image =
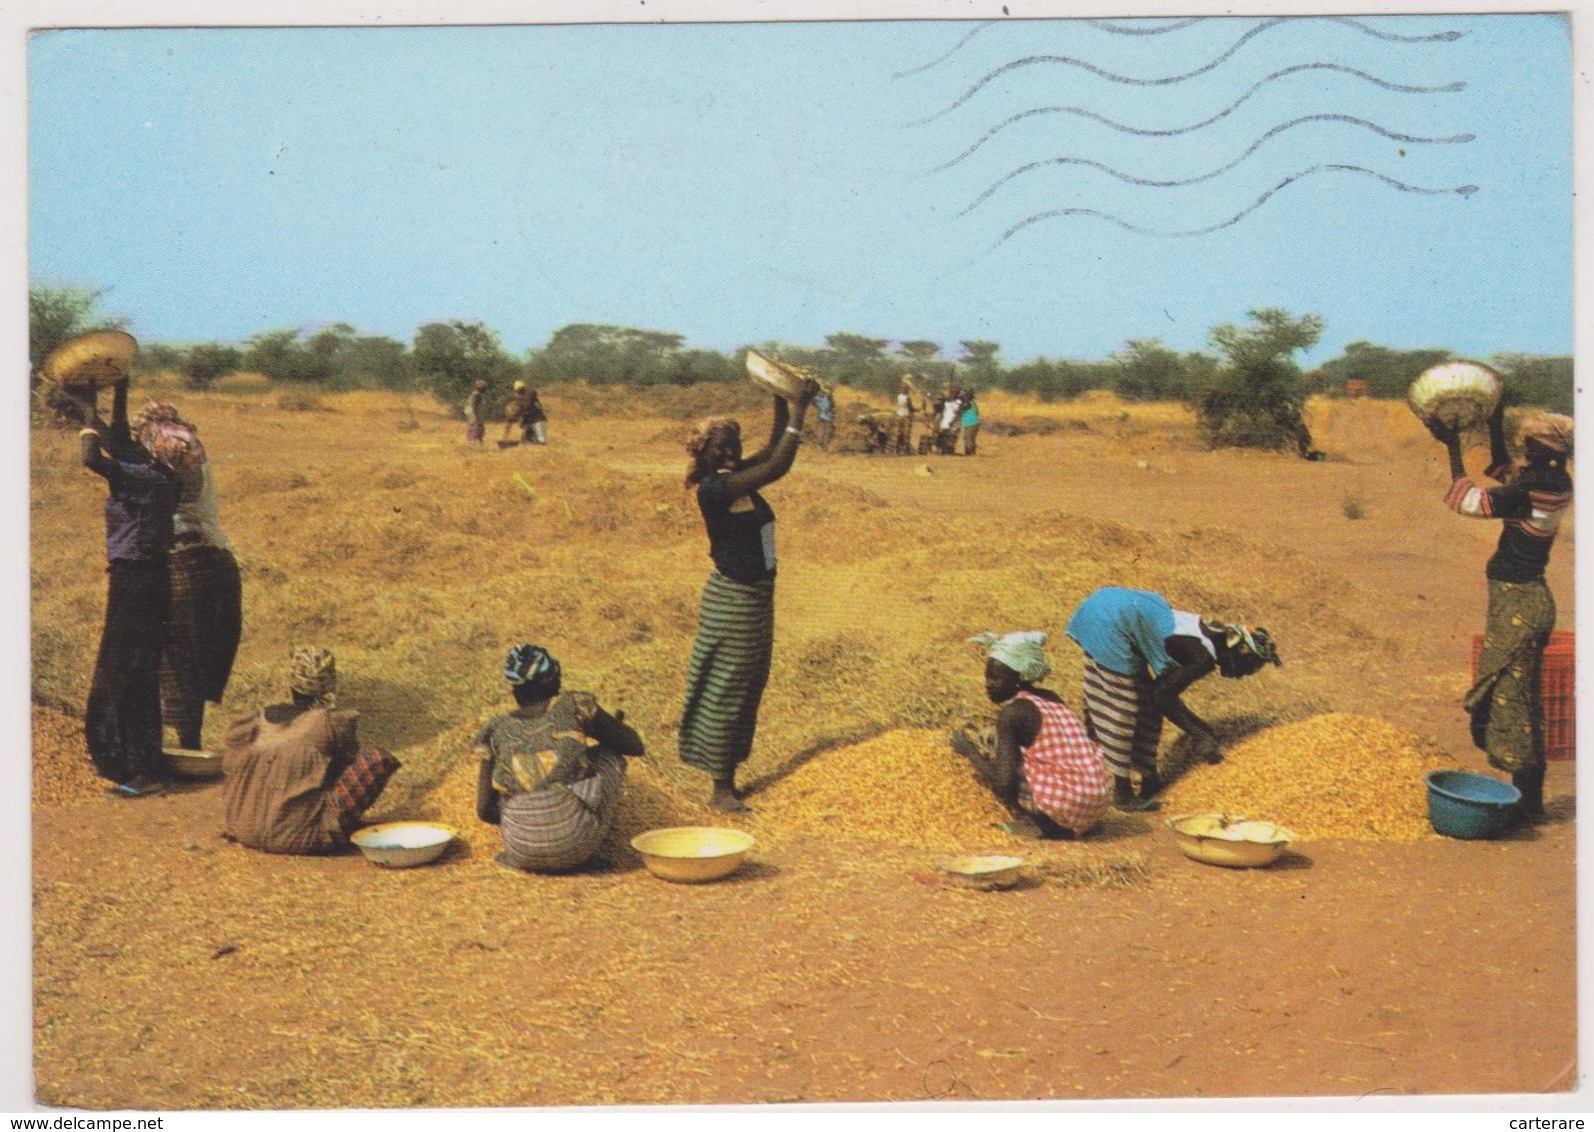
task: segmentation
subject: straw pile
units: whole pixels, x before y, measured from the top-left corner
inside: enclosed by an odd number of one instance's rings
[[[56,710],[36,704],[33,711],[32,730],[33,747],[32,768],[32,793],[34,805],[46,807],[64,806],[98,797],[108,785],[96,775],[86,750],[81,721]]]
[[[1010,816],[985,786],[977,782],[968,763],[949,749],[946,731],[900,728],[858,744],[825,752],[750,799],[758,812],[747,828],[778,833],[854,837],[918,847],[961,847],[1001,836],[993,827]]]
[[[1411,733],[1379,719],[1344,713],[1330,713],[1268,729],[1231,748],[1222,764],[1194,768],[1165,792],[1165,807],[1175,813],[1215,811],[1278,822],[1304,838],[1364,841],[1413,841],[1435,836],[1428,823],[1423,775],[1447,764],[1441,752]]]

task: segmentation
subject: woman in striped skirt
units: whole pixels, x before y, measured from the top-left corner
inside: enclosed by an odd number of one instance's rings
[[[135,416],[133,428],[140,441],[160,463],[173,470],[178,485],[173,544],[168,560],[171,585],[166,641],[161,666],[162,721],[176,730],[180,748],[199,750],[206,702],[219,703],[227,686],[240,639],[242,614],[240,573],[229,542],[221,526],[212,467],[194,426],[181,418],[173,404],[153,400]]]
[[[1169,719],[1196,740],[1200,754],[1209,762],[1221,761],[1221,744],[1214,730],[1183,703],[1180,696],[1191,684],[1215,671],[1230,679],[1251,675],[1268,664],[1282,664],[1274,644],[1265,629],[1206,621],[1198,615],[1174,610],[1165,597],[1145,591],[1106,586],[1085,598],[1072,616],[1066,632],[1084,650],[1084,697],[1087,726],[1093,739],[1102,746],[1114,779],[1114,805],[1121,810],[1144,811],[1161,808],[1154,797],[1163,787],[1156,761],[1163,718]],[[1132,774],[1140,774],[1139,797],[1134,792]]]
[[[688,443],[687,486],[695,486],[714,566],[703,591],[678,740],[681,760],[709,774],[713,783],[709,806],[723,811],[744,812],[748,810],[734,781],[736,768],[749,757],[772,653],[776,564],[773,511],[757,490],[783,477],[794,463],[804,416],[819,387],[811,378],[789,405],[785,397],[775,397],[770,443],[750,457],[743,458],[740,426],[734,419],[716,418],[703,422]]]
[[[615,822],[625,769],[623,756],[638,757],[645,753],[639,734],[623,722],[623,712],[610,716],[588,692],[563,692],[560,664],[542,648],[525,643],[508,652],[504,672],[518,706],[515,711],[489,719],[477,737],[477,751],[481,760],[477,797],[478,816],[485,822],[499,825],[504,848],[497,860],[510,867],[539,872],[565,871],[583,865],[597,852]]]

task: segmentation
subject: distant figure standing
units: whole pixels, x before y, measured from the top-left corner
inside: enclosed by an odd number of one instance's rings
[[[820,391],[815,396],[813,404],[818,422],[816,432],[821,450],[828,451],[834,435],[834,420],[835,406],[832,393],[828,388],[821,386]]]
[[[171,595],[168,562],[178,490],[175,476],[131,436],[127,415],[128,378],[115,382],[111,424],[82,429],[80,458],[84,467],[105,479],[110,490],[104,508],[109,579],[104,623],[85,713],[85,743],[98,774],[115,784],[107,793],[131,799],[164,792],[160,673]]]
[[[464,405],[463,409],[467,425],[466,438],[468,442],[482,443],[484,439],[485,427],[484,405],[488,384],[485,380],[477,379]]]
[[[980,416],[974,392],[971,388],[963,394],[960,420],[965,456],[976,455],[978,433],[980,426]]]
[[[945,390],[942,398],[938,403],[939,418],[936,423],[937,451],[941,454],[956,454],[959,424],[962,410],[961,392],[956,386],[948,385]]]
[[[133,432],[157,462],[171,470],[178,484],[173,544],[168,560],[171,594],[166,642],[161,667],[161,695],[164,723],[175,729],[182,749],[200,750],[206,702],[220,703],[228,683],[242,632],[241,574],[220,520],[212,464],[194,426],[181,418],[174,404],[156,401],[145,404],[133,421]]]
[[[896,417],[895,452],[902,455],[912,455],[911,440],[915,411],[913,387],[908,378],[904,377],[899,386],[895,410]]]

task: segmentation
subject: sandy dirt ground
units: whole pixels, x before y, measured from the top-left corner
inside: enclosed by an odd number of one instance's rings
[[[251,854],[220,839],[221,789],[201,783],[137,805],[84,797],[34,809],[36,1066],[40,1103],[99,1109],[668,1104],[1541,1094],[1553,1104],[1578,1087],[1574,762],[1551,763],[1548,823],[1496,841],[1302,842],[1269,870],[1229,871],[1186,862],[1153,818],[1122,818],[1078,851],[1104,861],[1133,858],[1143,877],[1124,885],[1074,881],[1056,854],[1009,892],[968,892],[940,885],[923,850],[795,836],[762,846],[734,879],[697,888],[660,884],[622,854],[607,868],[567,877],[529,878],[498,869],[479,838],[427,870],[378,871],[358,856],[284,860]],[[1398,644],[1402,678],[1393,682],[1350,655],[1312,656],[1332,704],[1391,719],[1440,743],[1458,767],[1483,769],[1458,704],[1485,601],[1482,568],[1498,529],[1445,511],[1443,453],[1392,406],[1361,402],[1320,405],[1313,423],[1327,462],[1197,449],[1188,429],[1103,409],[1086,427],[1054,435],[984,436],[975,458],[872,458],[805,452],[798,471],[816,482],[862,491],[903,521],[982,520],[999,554],[1003,531],[1092,519],[1187,540],[1204,555],[1230,538],[1307,551],[1320,571],[1348,580],[1357,618]],[[657,419],[559,428],[554,441],[623,475],[680,474]],[[1558,542],[1551,578],[1565,628],[1574,620],[1571,531]]]

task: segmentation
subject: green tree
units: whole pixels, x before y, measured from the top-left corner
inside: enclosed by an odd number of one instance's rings
[[[182,368],[186,375],[188,388],[196,390],[208,389],[217,378],[240,369],[242,354],[236,347],[219,345],[215,343],[202,343],[190,346]]]
[[[1016,392],[1031,394],[1044,402],[1072,400],[1088,389],[1106,387],[1111,379],[1103,363],[1083,363],[1064,360],[1053,361],[1040,357],[1003,371],[1001,387]]]
[[[418,328],[412,349],[414,369],[418,379],[440,399],[454,406],[462,404],[477,379],[487,381],[491,390],[500,391],[522,371],[520,365],[502,350],[496,332],[476,321],[453,320],[448,322],[430,323]]]
[[[974,384],[980,387],[987,388],[1000,384],[1001,369],[998,357],[1000,347],[997,343],[983,340],[960,341],[962,353],[958,360],[960,364],[966,367]]]
[[[243,353],[242,366],[265,376],[274,381],[302,383],[323,380],[324,376],[296,329],[279,329],[260,333],[250,338]]]
[[[1403,398],[1411,383],[1425,370],[1450,358],[1450,351],[1442,349],[1397,350],[1363,341],[1349,343],[1342,356],[1325,363],[1319,368],[1321,384],[1325,392],[1336,393],[1343,392],[1348,381],[1357,380],[1365,382],[1367,395],[1382,398]]]
[[[165,371],[185,372],[188,364],[188,351],[182,347],[160,342],[140,343],[134,367],[138,372],[147,374]]]
[[[1119,396],[1128,401],[1184,400],[1189,394],[1184,360],[1178,353],[1167,348],[1159,339],[1130,339],[1122,352],[1112,355],[1109,360],[1116,368],[1111,387]]]
[[[873,338],[846,331],[826,335],[826,349],[821,365],[831,379],[862,389],[886,390],[896,381],[897,375],[895,368],[888,363],[884,352],[890,340]]]
[[[1312,454],[1310,434],[1304,422],[1303,411],[1307,393],[1305,381],[1292,355],[1315,344],[1323,331],[1323,320],[1316,313],[1295,317],[1280,308],[1264,308],[1249,312],[1250,326],[1219,325],[1210,332],[1210,340],[1222,356],[1224,364],[1216,369],[1195,400],[1199,428],[1210,445],[1292,450],[1304,457]]]
[[[338,369],[334,376],[334,383],[354,387],[378,387],[408,391],[414,385],[414,367],[408,350],[402,342],[383,336],[355,336],[342,344],[338,356]]]
[[[915,369],[926,367],[939,359],[940,345],[930,340],[904,340],[898,344],[896,353],[908,362],[910,366]]]
[[[675,333],[601,324],[569,324],[554,333],[545,347],[534,355],[527,366],[534,379],[542,383],[583,380],[598,384],[648,385],[679,381],[695,366],[681,364],[684,336]]]
[[[1552,411],[1571,415],[1574,411],[1574,363],[1572,357],[1505,354],[1492,359],[1491,364],[1500,371],[1504,388],[1502,399],[1509,405],[1535,405]]]
[[[102,291],[72,286],[54,287],[33,283],[29,288],[29,333],[30,387],[38,383],[40,369],[44,361],[55,348],[78,335],[99,330],[125,330],[130,322],[125,316],[106,316],[98,314],[96,310],[103,295]]]

